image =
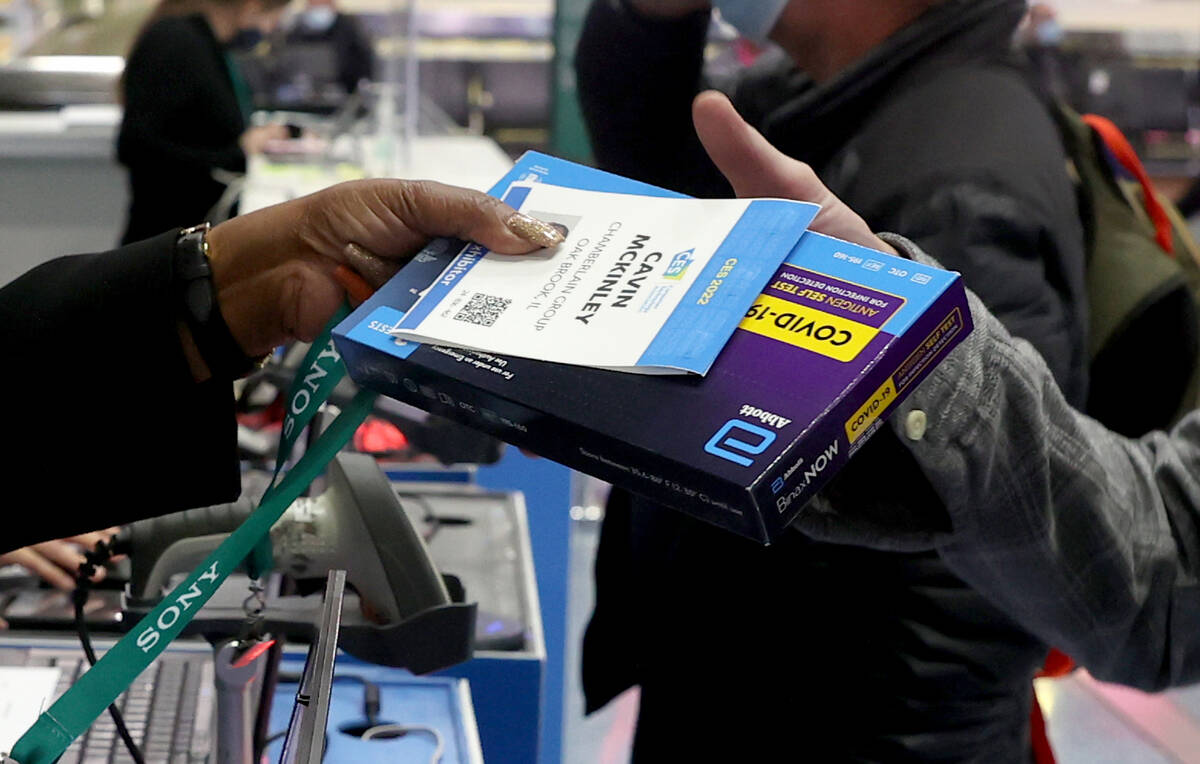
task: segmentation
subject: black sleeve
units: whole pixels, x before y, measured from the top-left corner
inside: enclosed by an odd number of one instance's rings
[[[225,146],[207,147],[180,142],[167,137],[173,135],[172,122],[207,106],[192,101],[224,85],[210,81],[215,73],[202,64],[213,55],[190,35],[172,25],[158,24],[145,34],[130,55],[124,73],[124,115],[118,139],[118,155],[124,164],[164,165],[191,168],[204,174],[217,167],[234,172],[244,172],[246,164],[245,155],[236,139]]]
[[[873,169],[868,181],[855,184],[851,195],[872,230],[901,233],[937,258],[946,269],[961,271],[965,286],[974,291],[1011,333],[1028,341],[1040,352],[1070,403],[1081,408],[1086,396],[1086,299],[1083,286],[1083,235],[1058,136],[1042,106],[1025,95],[1024,88],[1007,74],[966,70],[907,98],[873,128],[906,139],[903,150],[899,141],[877,139],[861,157],[862,165]],[[893,428],[885,427],[865,444],[825,492],[832,501],[862,514],[864,521],[908,531],[946,532],[950,521],[940,499]],[[971,94],[975,87],[988,94],[985,100]]]
[[[333,36],[339,71],[339,80],[348,94],[355,91],[360,81],[372,79],[374,68],[374,54],[369,40],[364,34],[356,19],[348,14],[339,14]]]
[[[869,143],[863,142],[858,158],[866,171],[852,184],[852,204],[874,230],[902,234],[950,269],[962,272],[965,286],[974,291],[1011,333],[1032,343],[1045,359],[1069,402],[1080,408],[1085,404],[1087,379],[1085,259],[1083,233],[1073,186],[1064,170],[1067,161],[1058,133],[1045,107],[1016,73],[1001,67],[960,67],[920,82],[872,120]]]
[[[691,102],[699,90],[709,13],[696,13],[678,21],[646,20],[625,9],[620,0],[595,0],[589,10],[576,52],[575,66],[581,106],[598,166],[611,172],[696,196],[729,195],[729,188],[703,150],[691,121]]]
[[[982,181],[937,182],[924,186],[917,184],[904,202],[898,199],[881,230],[898,230],[927,252],[937,252],[943,267],[963,273],[965,285],[974,291],[1011,334],[1029,341],[1046,360],[1058,384],[1073,405],[1083,406],[1086,380],[1084,340],[1081,315],[1084,305],[1073,304],[1064,277],[1056,273],[1056,264],[1082,258],[1082,249],[1064,252],[1062,248],[1070,239],[1069,230],[1055,230],[1034,204],[1004,188],[990,187]]]
[[[1188,189],[1180,199],[1177,206],[1182,215],[1186,218],[1190,218],[1200,213],[1200,176],[1193,181]]]
[[[174,232],[110,252],[61,258],[37,267],[0,290],[0,340],[7,354],[0,391],[7,406],[4,510],[10,520],[0,541],[0,551],[192,507],[231,501],[240,491],[232,392],[228,380],[195,384],[179,342],[177,301],[171,288]]]

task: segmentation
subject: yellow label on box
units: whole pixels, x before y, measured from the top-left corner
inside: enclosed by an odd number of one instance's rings
[[[889,378],[881,387],[876,390],[845,424],[845,432],[850,443],[854,443],[884,412],[896,396],[896,390],[893,378]]]
[[[764,294],[757,298],[738,328],[805,349],[842,362],[852,361],[878,334],[878,329],[807,306]]]

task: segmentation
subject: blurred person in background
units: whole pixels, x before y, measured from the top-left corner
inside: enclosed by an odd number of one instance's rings
[[[82,534],[62,539],[42,542],[0,554],[0,566],[19,565],[48,584],[62,591],[70,591],[75,588],[77,571],[85,561],[83,550],[94,548],[99,541],[109,542],[120,529],[114,527],[105,530]],[[92,580],[97,582],[105,577],[105,568],[100,567]]]
[[[1018,34],[1018,39],[1028,58],[1037,82],[1047,96],[1068,103],[1073,102],[1071,84],[1069,77],[1073,64],[1067,58],[1062,46],[1065,32],[1058,18],[1057,12],[1049,3],[1033,3],[1028,15]]]
[[[287,128],[282,125],[247,127],[252,107],[251,94],[226,48],[240,30],[257,27],[267,31],[276,26],[287,0],[162,0],[138,36],[127,59],[120,87],[125,111],[117,142],[117,160],[128,169],[131,199],[128,220],[121,242],[128,243],[205,219],[224,192],[229,178],[245,170],[247,155],[260,152],[269,140],[288,137]]]
[[[330,45],[335,59],[338,83],[347,94],[355,92],[360,81],[372,79],[374,67],[374,55],[369,39],[365,36],[353,16],[339,11],[333,0],[308,0],[305,9],[297,17],[286,37],[288,43],[312,44],[316,43]]]
[[[1200,238],[1200,175],[1197,175],[1187,189],[1183,192],[1178,203],[1178,208],[1183,215],[1193,223],[1193,230],[1197,232],[1197,237]],[[1191,89],[1191,98],[1193,102],[1200,102],[1200,70],[1192,80]],[[1200,134],[1200,124],[1193,128]]]
[[[814,761],[1029,761],[1031,746],[1032,679],[1048,654],[1047,644],[964,580],[932,549],[866,549],[820,541],[796,529],[766,548],[616,490],[607,508],[596,561],[596,605],[584,642],[584,690],[591,711],[633,684],[642,687],[634,761],[745,759],[748,754],[787,751]],[[1013,52],[1013,36],[1027,11],[1025,0],[715,0],[724,18],[750,38],[777,43],[727,88],[738,111],[779,150],[808,164],[872,229],[902,233],[957,271],[1013,334],[1028,339],[1043,354],[1069,401],[1080,407],[1086,399],[1087,374],[1083,231],[1057,128]],[[576,53],[577,82],[596,157],[601,168],[698,196],[773,195],[760,168],[742,161],[723,164],[728,183],[704,152],[692,123],[692,100],[701,85],[710,7],[704,0],[594,0]],[[948,526],[946,507],[889,428],[882,429],[861,450],[825,493],[832,505],[858,518],[886,515],[902,525]]]

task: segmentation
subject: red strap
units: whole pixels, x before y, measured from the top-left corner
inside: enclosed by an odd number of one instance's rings
[[[1166,212],[1157,198],[1145,169],[1133,148],[1118,127],[1105,117],[1093,114],[1086,114],[1081,117],[1101,138],[1120,164],[1135,177],[1142,187],[1145,209],[1155,227],[1157,244],[1169,255],[1174,255],[1174,244],[1171,232],[1171,224]]]
[[[1034,693],[1030,716],[1031,726],[1031,740],[1032,756],[1034,764],[1057,764],[1049,738],[1044,717],[1036,693]]]
[[[1037,674],[1038,677],[1061,677],[1066,675],[1073,671],[1076,667],[1074,661],[1068,656],[1056,648],[1052,648],[1049,652],[1044,662],[1043,667]]]
[[[1057,764],[1049,738],[1044,717],[1035,690],[1033,694],[1030,718],[1031,726],[1031,744],[1034,764]],[[1057,649],[1052,648],[1045,659],[1043,667],[1038,673],[1037,677],[1062,677],[1074,670],[1075,664],[1071,658]]]

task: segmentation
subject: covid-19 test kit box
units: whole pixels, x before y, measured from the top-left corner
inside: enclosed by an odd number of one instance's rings
[[[420,298],[447,278],[468,248],[464,241],[436,240],[336,328],[334,338],[354,380],[364,387],[480,429],[506,441],[760,542],[771,541],[883,422],[885,417],[972,328],[960,276],[808,231],[772,272],[705,375],[632,373],[556,363],[400,340],[395,331]],[[543,183],[585,190],[668,197],[676,194],[536,153],[528,153],[492,190],[498,196],[516,184]],[[692,296],[739,278],[735,257],[726,257],[703,274]],[[664,267],[650,275],[664,283],[679,276],[684,252],[661,252]],[[486,302],[461,309],[488,312],[499,308]],[[640,299],[647,302],[655,284],[646,284]]]

